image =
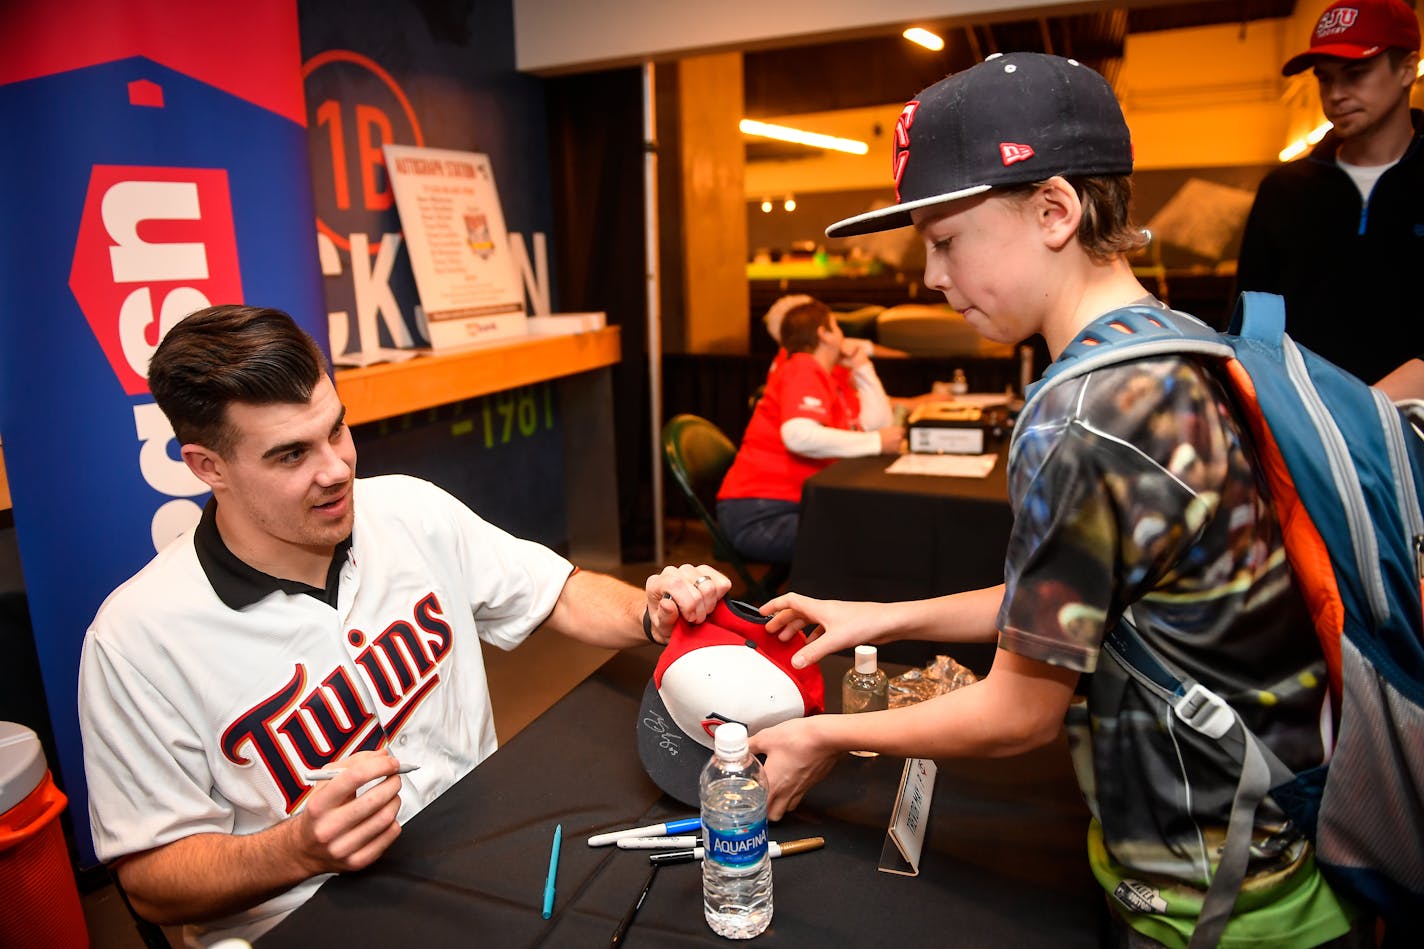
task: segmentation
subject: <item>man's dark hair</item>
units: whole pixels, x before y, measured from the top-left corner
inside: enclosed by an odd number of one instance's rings
[[[230,402],[258,405],[281,403],[306,403],[328,366],[324,355],[314,340],[282,310],[237,305],[219,305],[193,312],[172,328],[158,346],[149,365],[148,383],[157,403],[169,420],[180,444],[197,443],[224,456],[233,446],[234,434],[227,422],[226,411]]]
[[[788,354],[814,351],[819,343],[818,329],[829,327],[831,316],[829,308],[819,301],[811,300],[791,308],[784,317],[781,324],[781,342]]]
[[[1408,56],[1419,51],[1409,49],[1402,47],[1390,47],[1385,50],[1391,70],[1398,70]]]

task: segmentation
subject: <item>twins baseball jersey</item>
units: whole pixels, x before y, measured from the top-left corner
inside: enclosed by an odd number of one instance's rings
[[[562,556],[492,526],[435,485],[402,475],[357,480],[352,541],[337,552],[326,592],[260,575],[227,551],[215,529],[211,505],[199,527],[168,546],[103,603],[88,633],[81,658],[79,706],[96,854],[105,862],[199,833],[248,834],[265,829],[299,810],[313,786],[303,775],[358,751],[388,746],[397,758],[420,769],[403,776],[399,820],[403,823],[495,750],[496,741],[479,638],[504,650],[518,645],[550,614],[573,567]],[[202,942],[233,935],[253,939],[310,896],[325,878],[318,876],[252,909],[192,932]]]

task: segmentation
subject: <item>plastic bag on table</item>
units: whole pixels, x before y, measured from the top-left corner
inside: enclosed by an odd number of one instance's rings
[[[922,669],[913,669],[889,680],[889,707],[894,708],[911,705],[954,690],[977,681],[975,673],[949,656],[939,655]]]

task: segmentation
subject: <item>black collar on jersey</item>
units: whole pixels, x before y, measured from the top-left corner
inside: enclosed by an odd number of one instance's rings
[[[341,569],[345,562],[352,543],[349,536],[337,545],[328,572],[325,589],[318,588],[299,581],[274,577],[251,566],[233,554],[221,537],[216,525],[215,514],[217,505],[215,499],[209,498],[194,534],[195,549],[200,565],[218,597],[231,609],[241,610],[278,591],[290,594],[307,594],[331,606],[336,607]]]

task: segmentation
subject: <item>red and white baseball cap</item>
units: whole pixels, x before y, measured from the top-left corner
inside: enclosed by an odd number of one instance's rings
[[[1293,75],[1311,67],[1321,58],[1357,60],[1373,57],[1392,47],[1418,52],[1421,41],[1419,24],[1414,11],[1401,0],[1341,0],[1326,9],[1319,18],[1312,34],[1310,48],[1287,61],[1282,70],[1283,75]]]
[[[646,772],[663,791],[686,805],[697,807],[699,774],[712,754],[714,731],[723,722],[734,721],[745,725],[749,734],[783,721],[824,712],[824,682],[818,666],[794,670],[790,659],[807,641],[799,632],[786,643],[764,631],[768,618],[746,603],[728,599],[719,603],[705,622],[695,625],[678,622],[646,688],[637,724],[639,753]]]

